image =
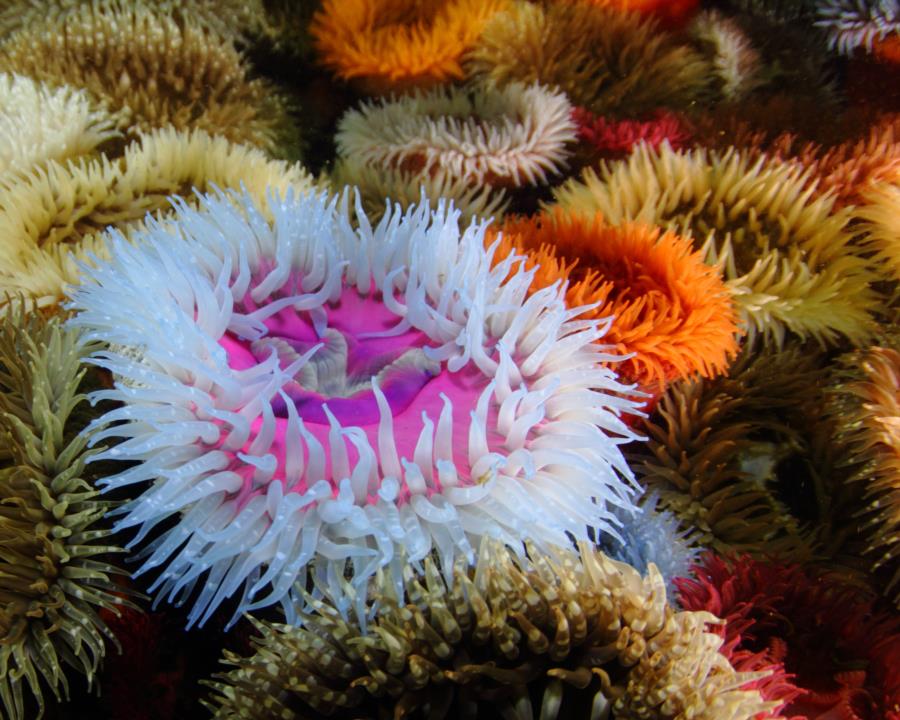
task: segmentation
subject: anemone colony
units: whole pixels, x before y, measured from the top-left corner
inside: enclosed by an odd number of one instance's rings
[[[0,0],[0,720],[75,719],[487,718],[900,720],[900,2],[884,0]]]

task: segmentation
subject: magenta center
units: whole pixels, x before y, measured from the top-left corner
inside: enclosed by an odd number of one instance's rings
[[[339,480],[332,467],[329,437],[330,425],[324,409],[325,405],[342,427],[360,427],[378,456],[378,430],[380,414],[371,381],[375,376],[391,410],[397,456],[413,462],[414,451],[423,426],[423,411],[436,426],[443,406],[442,393],[452,401],[454,463],[462,485],[470,482],[467,447],[471,412],[489,381],[473,364],[451,374],[443,364],[428,360],[421,350],[434,345],[424,333],[414,329],[387,337],[370,337],[394,328],[400,319],[374,293],[363,298],[354,288],[345,288],[338,302],[326,305],[327,327],[320,335],[310,313],[287,308],[264,321],[269,333],[260,340],[250,341],[228,332],[218,341],[227,352],[229,367],[242,371],[267,360],[274,351],[283,370],[318,343],[323,345],[282,389],[310,433],[322,444],[326,457],[324,480],[330,481],[336,493]],[[276,418],[276,438],[268,452],[276,456],[278,467],[272,481],[285,482],[285,440],[288,416],[285,400],[278,394],[270,401]],[[253,468],[239,461],[235,456],[233,468],[246,479],[238,495],[242,504],[265,489],[252,487]],[[286,485],[293,492],[304,492],[321,477],[288,478]],[[263,422],[259,417],[252,426],[251,438],[241,451],[247,453]],[[352,443],[345,441],[351,469],[359,457]],[[248,313],[257,308],[248,295],[242,304]],[[309,466],[308,450],[303,443],[305,466]],[[402,487],[399,500],[409,497]]]

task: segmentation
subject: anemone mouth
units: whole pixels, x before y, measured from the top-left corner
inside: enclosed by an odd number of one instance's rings
[[[116,435],[125,440],[95,457],[135,461],[129,468],[100,482],[109,488],[142,487],[119,511],[118,528],[140,528],[130,547],[140,545],[155,526],[174,515],[179,521],[142,548],[139,573],[163,567],[150,589],[160,599],[184,603],[200,587],[188,624],[203,623],[224,600],[241,591],[236,616],[280,601],[291,619],[303,602],[303,578],[312,569],[318,586],[343,612],[351,602],[364,603],[368,581],[378,568],[437,552],[448,573],[458,557],[473,558],[473,541],[487,535],[522,549],[524,539],[558,546],[595,532],[614,532],[612,507],[631,507],[631,475],[618,446],[635,438],[620,417],[638,406],[603,361],[610,357],[598,343],[609,322],[576,319],[584,308],[566,308],[561,284],[528,292],[533,275],[515,254],[496,262],[484,243],[485,223],[460,229],[458,212],[443,204],[387,213],[374,228],[346,192],[341,199],[309,194],[270,200],[268,221],[246,194],[206,197],[198,210],[179,202],[175,223],[151,223],[139,243],[113,238],[109,263],[99,263],[73,295],[74,323],[110,345],[92,360],[118,376],[116,388],[94,394],[122,405],[101,418],[94,442]]]

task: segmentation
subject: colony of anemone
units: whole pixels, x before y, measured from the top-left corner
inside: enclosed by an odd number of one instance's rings
[[[220,718],[488,718],[900,720],[898,442],[900,263],[899,4],[891,0],[8,0],[0,5],[0,717],[12,720],[171,720],[210,713]]]

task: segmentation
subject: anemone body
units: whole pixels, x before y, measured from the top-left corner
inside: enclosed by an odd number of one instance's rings
[[[0,327],[0,706],[6,719],[23,720],[43,715],[45,686],[58,698],[69,693],[65,667],[85,675],[90,686],[108,643],[115,644],[115,639],[97,612],[102,608],[116,613],[119,605],[130,604],[124,592],[118,591],[112,579],[124,572],[109,563],[105,554],[122,551],[107,540],[110,530],[101,523],[111,504],[100,499],[85,464],[94,451],[87,449],[90,434],[83,433],[89,417],[85,418],[85,356],[95,349],[77,330],[64,330],[58,318],[47,321],[37,316],[24,317],[20,307],[3,317]]]
[[[573,320],[581,310],[567,308],[559,285],[526,295],[532,277],[513,256],[496,265],[484,244],[484,223],[459,228],[457,212],[442,204],[388,213],[374,228],[359,207],[354,230],[348,196],[292,195],[271,203],[268,222],[247,196],[206,198],[198,211],[181,204],[173,223],[151,223],[132,243],[114,239],[110,261],[87,271],[84,284],[74,290],[75,325],[111,345],[93,361],[117,374],[116,388],[94,396],[124,403],[103,417],[97,439],[121,435],[125,441],[98,457],[132,461],[133,466],[103,481],[108,488],[134,488],[116,528],[140,528],[134,546],[167,517],[178,521],[144,548],[142,570],[162,568],[150,591],[179,602],[199,590],[188,622],[203,622],[224,599],[238,593],[237,613],[281,602],[292,619],[309,568],[339,610],[364,601],[368,581],[380,567],[424,558],[434,547],[448,573],[457,557],[474,559],[474,539],[488,534],[521,549],[524,537],[542,546],[612,531],[612,507],[631,507],[628,469],[618,447],[634,437],[619,415],[635,407],[611,370],[598,365],[606,323]]]
[[[862,508],[856,515],[862,516],[861,531],[866,540],[865,554],[871,558],[872,570],[883,573],[885,592],[900,606],[900,403],[897,396],[900,391],[900,354],[895,337],[893,342],[856,351],[842,358],[838,378],[831,389],[830,414],[835,422],[834,440],[843,451],[842,466],[849,471],[849,481],[858,487]]]
[[[430,173],[438,171],[457,180],[475,185],[517,186],[547,182],[548,177],[560,172],[569,153],[567,146],[576,140],[575,126],[571,117],[572,107],[563,93],[549,90],[537,84],[512,83],[503,88],[488,87],[442,89],[395,99],[365,104],[359,109],[349,111],[340,121],[336,138],[338,153],[345,162],[404,171]]]
[[[507,9],[493,16],[466,57],[466,67],[470,75],[501,85],[516,81],[527,83],[536,82],[563,90],[574,104],[604,115],[635,117],[665,107],[683,107],[704,96],[708,89],[709,67],[699,53],[661,28],[653,20],[640,15],[579,2],[531,2],[516,0]]]
[[[117,136],[114,117],[89,99],[86,93],[69,87],[53,89],[21,75],[1,73],[0,80],[0,176],[12,172],[26,172],[36,165],[52,160],[61,161],[92,152],[97,146]]]
[[[535,289],[568,279],[567,299],[571,305],[596,306],[587,316],[613,316],[613,321],[602,342],[631,357],[615,365],[620,376],[658,394],[669,381],[698,374],[708,377],[723,371],[737,351],[737,319],[728,290],[714,269],[705,264],[700,253],[692,249],[691,241],[643,224],[608,226],[599,214],[592,217],[559,210],[537,218],[507,221],[503,226],[503,246],[526,252],[528,265],[536,269]]]
[[[325,0],[313,19],[310,27],[321,62],[340,78],[357,82],[368,92],[377,94],[413,88],[424,88],[465,77],[461,63],[463,55],[472,45],[488,19],[507,4],[507,0],[451,0],[447,2],[404,0]]]
[[[747,720],[775,706],[741,687],[764,674],[737,674],[718,651],[721,640],[704,627],[716,618],[708,613],[675,612],[667,603],[662,580],[652,565],[643,579],[636,570],[583,546],[581,557],[569,550],[525,560],[493,542],[482,546],[477,569],[458,564],[451,579],[443,579],[433,562],[427,559],[423,578],[406,568],[399,596],[389,575],[378,577],[372,632],[362,635],[357,624],[347,622],[324,603],[314,603],[301,627],[256,622],[255,655],[245,658],[226,652],[225,663],[236,666],[211,684],[215,694],[208,705],[218,720],[325,716],[339,718],[376,717],[400,713],[413,716],[490,718],[500,713],[526,720],[582,717],[652,719],[692,717],[701,720]]]
[[[819,356],[793,348],[780,352],[743,353],[725,375],[709,380],[680,381],[670,385],[641,429],[648,435],[648,443],[632,446],[629,459],[642,485],[659,493],[659,508],[674,511],[684,529],[696,529],[698,542],[718,552],[732,551],[791,554],[801,560],[810,556],[810,542],[784,498],[804,478],[794,470],[810,463],[811,421],[820,411],[817,394],[823,375]]]

